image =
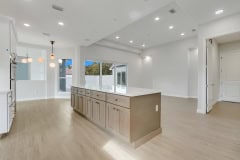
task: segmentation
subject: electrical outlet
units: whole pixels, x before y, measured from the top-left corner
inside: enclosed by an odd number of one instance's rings
[[[157,104],[155,107],[155,111],[158,112],[159,110],[159,106]]]

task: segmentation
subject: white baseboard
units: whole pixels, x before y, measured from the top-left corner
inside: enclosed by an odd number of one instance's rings
[[[193,96],[186,96],[174,94],[166,94],[162,93],[163,96],[173,97],[182,98],[189,99],[187,98],[192,98],[196,99],[199,97]]]
[[[35,98],[21,99],[17,99],[17,102],[30,101],[42,100],[53,99],[70,99],[70,97],[48,97],[44,98],[42,97],[38,97],[40,98]]]

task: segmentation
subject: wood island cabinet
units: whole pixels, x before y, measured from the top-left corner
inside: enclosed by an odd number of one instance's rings
[[[161,93],[156,91],[135,89],[131,92],[129,91],[125,95],[114,93],[99,89],[97,90],[87,88],[79,87],[72,87],[71,100],[71,104],[74,110],[82,115],[95,124],[109,132],[125,140],[130,143],[136,147],[144,143],[161,132]]]

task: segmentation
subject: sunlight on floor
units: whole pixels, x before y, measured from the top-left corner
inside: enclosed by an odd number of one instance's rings
[[[110,155],[116,160],[137,160],[133,157],[117,144],[115,142],[111,141],[110,141],[103,146],[103,150],[107,152]]]

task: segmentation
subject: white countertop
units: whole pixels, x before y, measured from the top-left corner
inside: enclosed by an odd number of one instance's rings
[[[85,85],[75,86],[73,84],[73,87],[83,88],[86,89],[98,91],[109,93],[121,95],[131,97],[146,95],[158,93],[161,93],[160,90],[154,89],[136,88],[134,87],[118,87],[114,88],[114,86],[106,86],[102,87],[98,86],[89,86]]]

